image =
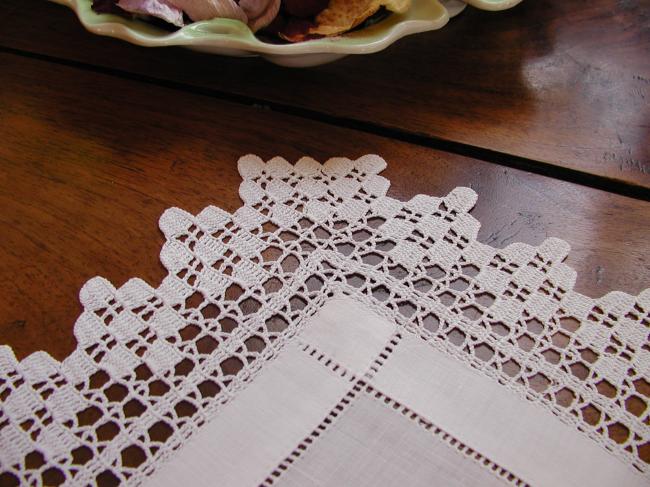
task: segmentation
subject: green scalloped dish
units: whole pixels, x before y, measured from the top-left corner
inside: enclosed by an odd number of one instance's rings
[[[182,46],[205,52],[231,56],[261,56],[276,64],[295,67],[313,66],[330,62],[349,54],[368,54],[384,49],[402,37],[412,34],[441,28],[455,15],[461,12],[466,4],[458,0],[413,0],[410,10],[403,14],[392,14],[382,21],[371,26],[336,37],[329,37],[292,44],[274,44],[258,39],[244,23],[229,19],[215,19],[193,23],[171,33],[141,20],[133,20],[110,14],[98,14],[91,10],[91,0],[53,0],[74,10],[84,27],[92,33],[118,38],[134,44],[149,47]],[[467,0],[466,3],[487,10],[500,10],[514,6],[522,0]]]

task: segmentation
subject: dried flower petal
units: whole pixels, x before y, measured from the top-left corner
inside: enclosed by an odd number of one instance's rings
[[[284,11],[291,16],[306,19],[311,18],[317,15],[327,7],[329,3],[329,0],[283,0],[282,2]]]
[[[185,12],[189,16],[191,20],[196,21],[207,20],[215,18],[226,18],[238,20],[248,24],[247,16],[240,6],[233,0],[167,0],[171,3]]]
[[[248,17],[248,24],[252,31],[254,32],[269,25],[277,16],[281,5],[281,0],[240,0],[239,5],[240,7]]]
[[[331,0],[328,7],[319,14],[316,19],[316,26],[310,30],[310,34],[315,35],[332,36],[341,34],[350,30],[357,26],[379,10],[382,6],[393,12],[402,13],[409,9],[412,0]]]
[[[117,6],[126,11],[131,13],[148,15],[159,18],[171,24],[181,27],[184,25],[183,18],[183,14],[182,10],[164,0],[119,0]]]

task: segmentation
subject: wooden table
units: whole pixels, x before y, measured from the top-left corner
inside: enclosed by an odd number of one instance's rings
[[[0,194],[3,202],[0,256],[2,261],[0,333],[20,357],[42,348],[61,359],[74,348],[71,328],[80,310],[76,293],[85,280],[99,274],[118,284],[135,275],[157,284],[164,275],[157,256],[163,239],[155,222],[165,208],[175,205],[194,212],[211,203],[232,211],[239,207],[236,158],[252,151],[266,158],[279,154],[293,161],[305,153],[321,160],[336,155],[355,157],[370,152],[382,155],[390,163],[385,175],[392,180],[391,195],[406,199],[418,193],[443,194],[459,184],[474,188],[481,196],[473,213],[482,223],[480,240],[500,248],[516,240],[538,245],[547,236],[560,236],[573,246],[568,262],[578,271],[577,290],[595,297],[615,288],[636,294],[650,283],[650,35],[650,1],[634,2],[531,0],[508,12],[490,13],[469,9],[442,30],[406,38],[380,54],[350,57],[323,67],[301,70],[276,67],[258,59],[223,58],[179,49],[147,49],[86,33],[70,10],[39,0],[4,0],[0,5],[3,27],[0,31]]]
[[[393,182],[389,194],[403,200],[421,192],[441,196],[460,184],[477,190],[480,198],[472,214],[482,222],[479,240],[500,248],[517,241],[538,244],[549,236],[560,236],[573,246],[567,261],[578,273],[576,289],[594,298],[616,288],[636,295],[650,282],[650,1],[529,0],[508,12],[490,13],[469,9],[442,30],[409,37],[379,54],[346,58],[331,65],[301,70],[282,69],[257,59],[222,58],[179,49],[147,49],[86,33],[69,10],[41,0],[2,0],[0,11],[0,198],[2,202],[0,244],[0,334],[20,358],[42,348],[60,360],[76,346],[71,327],[81,310],[76,294],[86,280],[98,274],[119,285],[134,275],[156,285],[165,274],[157,256],[163,242],[156,220],[171,205],[196,213],[211,203],[232,212],[239,207],[237,158],[252,151],[265,159],[279,154],[292,161],[306,154],[322,161],[338,154],[352,158],[375,152],[390,162],[384,174]]]

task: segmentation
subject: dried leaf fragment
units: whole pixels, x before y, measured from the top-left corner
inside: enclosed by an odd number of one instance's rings
[[[402,13],[409,9],[412,0],[331,0],[327,8],[320,13],[316,19],[316,26],[309,30],[309,35],[333,36],[341,34],[350,30],[359,25],[375,13],[382,7],[396,13]]]

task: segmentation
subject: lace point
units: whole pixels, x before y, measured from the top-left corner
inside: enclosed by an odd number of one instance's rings
[[[264,162],[261,158],[257,156],[252,154],[248,154],[240,158],[238,162],[238,170],[243,179],[252,179],[261,175],[263,171],[264,167]]]

